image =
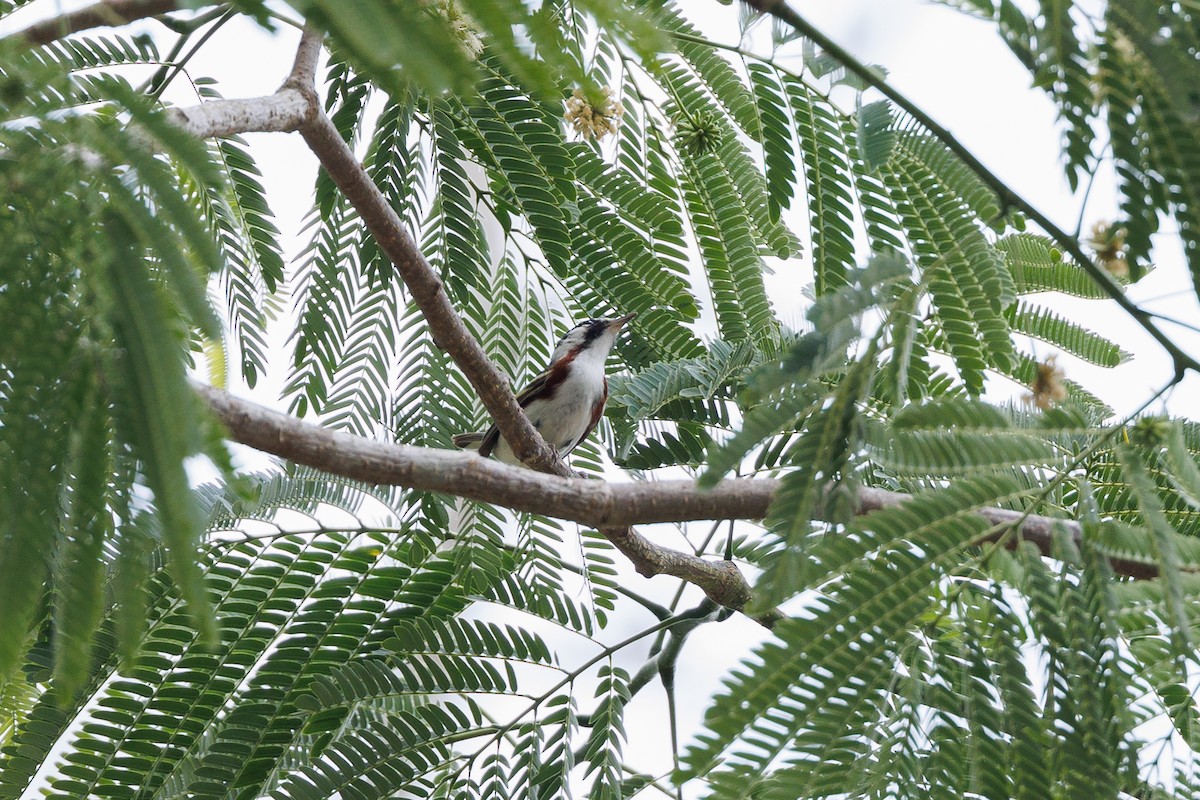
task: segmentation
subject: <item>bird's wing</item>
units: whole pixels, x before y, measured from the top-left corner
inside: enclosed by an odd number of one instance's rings
[[[516,395],[516,401],[524,409],[534,397],[544,389],[551,372],[547,370],[536,377]],[[497,426],[493,423],[483,435],[478,452],[483,457],[489,457],[498,443],[500,434]]]
[[[477,432],[469,432],[456,434],[452,436],[452,441],[455,446],[461,449],[465,449],[479,446],[484,434]]]
[[[603,384],[603,391],[599,400],[593,408],[591,419],[587,428],[584,432],[568,451],[572,450],[585,440],[594,431],[603,415],[608,395],[607,379],[605,378]]]

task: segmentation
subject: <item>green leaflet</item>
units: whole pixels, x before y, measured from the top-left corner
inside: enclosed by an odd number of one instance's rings
[[[480,84],[478,101],[466,107],[472,128],[488,151],[475,153],[481,162],[495,168],[491,175],[496,189],[510,195],[533,228],[539,244],[552,268],[561,273],[566,273],[571,254],[567,222],[577,195],[573,181],[574,165],[559,132],[547,126],[535,108],[523,100],[521,93],[498,77],[489,77]]]
[[[852,524],[878,557],[848,561],[840,571],[813,575],[813,579],[833,581],[815,600],[812,615],[788,620],[774,628],[778,639],[757,649],[754,658],[736,671],[705,715],[708,731],[686,753],[685,766],[687,776],[706,776],[718,786],[718,796],[749,796],[770,762],[785,752],[820,754],[845,730],[860,704],[883,690],[889,655],[905,630],[935,601],[930,591],[932,576],[952,571],[965,556],[965,547],[988,526],[984,521],[965,512],[994,503],[1019,491],[1002,477],[956,483],[948,489],[925,493],[897,508],[876,513]],[[833,533],[825,539],[849,540]],[[839,676],[856,676],[849,684]]]
[[[857,113],[857,126],[859,155],[866,167],[873,171],[889,161],[896,141],[891,105],[886,101],[877,101],[861,107]]]
[[[724,180],[737,188],[736,194],[730,199],[737,202],[747,231],[756,244],[766,247],[777,257],[788,258],[799,252],[799,242],[783,223],[772,218],[766,179],[752,156],[742,143],[732,125],[722,116],[712,115],[710,122],[721,133],[713,151],[718,157],[712,167],[724,173]],[[660,61],[650,65],[651,74],[666,88],[672,100],[664,110],[675,117],[676,124],[705,115],[710,102],[703,88],[685,67],[670,61]],[[685,158],[696,159],[697,153],[681,154]],[[712,153],[703,153],[701,157],[709,157]]]
[[[583,753],[583,759],[587,764],[585,775],[594,776],[590,798],[622,798],[621,786],[624,769],[622,755],[625,733],[623,724],[624,708],[631,698],[628,685],[630,677],[623,669],[605,667],[600,670],[596,694],[599,701],[590,719],[592,731]]]
[[[613,203],[615,211],[630,224],[649,235],[651,239],[682,247],[683,241],[680,209],[673,198],[641,184],[639,177],[621,164],[609,164],[580,142],[568,145],[575,164],[579,181],[592,188],[596,194]],[[681,264],[670,261],[667,265],[674,273],[686,273]],[[627,121],[623,121],[621,145],[627,141]]]
[[[897,152],[889,166],[895,178],[889,185],[919,263],[927,271],[926,279],[949,350],[969,391],[979,394],[983,384],[983,370],[994,363],[1002,369],[1012,364],[1013,352],[1011,336],[1002,312],[1013,295],[1011,280],[1003,263],[988,244],[973,217],[967,214],[960,200],[939,190],[938,179],[930,165],[905,152]]]
[[[1000,202],[994,190],[964,162],[945,145],[930,134],[908,122],[899,124],[894,149],[906,155],[921,165],[973,212],[979,222],[996,231],[1003,230]],[[999,300],[1003,303],[1011,302],[1012,290],[1008,282],[1001,276],[996,287]]]
[[[684,193],[707,273],[722,337],[733,342],[748,340],[767,348],[778,338],[778,326],[763,284],[763,263],[749,230],[738,223],[745,218],[745,210],[738,201],[737,189],[712,153],[688,160],[689,171],[684,175]]]
[[[1160,578],[1163,582],[1168,616],[1167,623],[1170,627],[1173,646],[1178,657],[1184,659],[1192,649],[1189,619],[1184,607],[1185,597],[1180,575],[1179,556],[1175,546],[1176,533],[1163,511],[1156,484],[1149,475],[1139,456],[1130,446],[1120,446],[1117,451],[1123,471],[1136,499],[1139,510],[1152,535],[1150,539]]]
[[[1200,469],[1197,465],[1195,457],[1188,446],[1183,421],[1175,421],[1166,437],[1165,447],[1160,459],[1167,479],[1179,494],[1194,508],[1200,508]]]
[[[103,551],[114,530],[110,498],[110,483],[113,477],[112,420],[104,403],[104,394],[97,385],[97,376],[90,371],[81,371],[73,410],[81,422],[80,429],[73,432],[64,483],[68,485],[63,525],[66,534],[54,561],[53,584],[55,588],[54,631],[54,662],[56,689],[70,699],[87,679],[93,648],[92,637],[98,628],[105,609],[104,582],[106,565]]]
[[[419,98],[410,93],[390,98],[380,115],[364,165],[371,179],[400,218],[410,225],[410,230],[416,229],[420,202],[419,197],[425,186],[425,173],[421,147],[412,141],[414,115],[417,111]],[[364,236],[360,244],[359,260],[364,270],[374,281],[387,282],[394,280],[394,266],[384,254],[373,236]],[[435,117],[437,112],[431,109],[430,116]]]
[[[334,796],[360,797],[380,796],[411,789],[430,791],[431,783],[420,778],[451,758],[451,744],[477,735],[483,717],[477,709],[464,710],[454,705],[436,706],[424,705],[413,711],[390,714],[369,722],[341,737],[319,756],[302,765],[286,778],[274,792],[274,796],[291,800],[317,800]]]
[[[1135,76],[1137,97],[1142,109],[1136,121],[1146,140],[1148,152],[1135,162],[1143,172],[1148,165],[1162,176],[1166,198],[1158,197],[1153,207],[1164,212],[1169,208],[1176,218],[1194,284],[1200,286],[1200,237],[1195,230],[1200,221],[1197,205],[1200,201],[1200,135],[1196,132],[1194,122],[1196,112],[1193,99],[1181,108],[1178,97],[1172,95],[1172,86],[1179,86],[1178,79],[1170,83],[1161,68],[1198,73],[1190,54],[1176,51],[1174,59],[1165,52],[1177,48],[1194,49],[1194,45],[1160,42],[1161,33],[1147,29],[1145,18],[1137,17],[1149,10],[1142,1],[1129,0],[1129,3],[1115,3],[1110,12],[1110,24],[1119,29],[1117,36],[1126,35],[1141,46],[1137,54],[1126,59],[1126,65]],[[1183,28],[1184,43],[1196,36],[1179,20],[1174,25]],[[1141,275],[1134,264],[1131,276],[1135,278]]]
[[[1089,275],[1076,265],[1064,259],[1063,255],[1046,237],[1025,233],[1013,233],[998,239],[994,245],[1003,256],[1011,273],[1017,295],[1041,292],[1058,292],[1088,299],[1107,299],[1108,295]]]
[[[796,121],[801,151],[805,166],[805,175],[809,201],[816,289],[818,296],[847,285],[849,271],[855,262],[853,205],[854,191],[850,183],[849,164],[841,128],[832,110],[801,81],[790,77],[785,79],[789,98]]]
[[[426,224],[427,234],[422,242],[423,252],[429,253],[431,265],[436,264],[447,282],[453,297],[461,303],[471,296],[470,288],[478,286],[486,271],[486,244],[476,209],[476,194],[465,168],[465,152],[456,133],[452,109],[444,100],[434,99],[429,102],[435,157],[434,185],[437,193],[434,208]],[[416,197],[408,201],[416,205]]]
[[[1090,122],[1094,114],[1094,104],[1089,60],[1083,44],[1076,35],[1075,22],[1070,13],[1074,4],[1068,0],[1040,0],[1039,36],[1037,40],[1040,47],[1035,53],[1034,82],[1051,93],[1057,102],[1060,114],[1066,124],[1064,133],[1067,176],[1072,188],[1076,188],[1079,175],[1091,153],[1091,145],[1094,134]]]
[[[260,184],[254,176],[259,174],[248,154],[231,139],[211,147],[212,155],[225,163],[229,189],[226,193],[211,189],[203,194],[204,207],[226,264],[219,276],[224,288],[225,314],[229,327],[230,349],[236,348],[240,360],[240,373],[252,388],[266,367],[267,336],[266,321],[272,310],[272,301],[268,297],[283,277],[282,255],[275,237],[280,233],[275,227]],[[189,176],[181,175],[181,182],[189,180]],[[268,274],[271,278],[271,289],[267,285]]]
[[[1014,469],[1021,467],[1057,464],[1061,459],[1049,443],[1039,437],[1022,433],[991,430],[976,432],[952,430],[925,430],[895,431],[880,434],[881,439],[873,450],[873,456],[897,475],[962,477],[978,474],[982,471]]]
[[[709,399],[728,392],[731,387],[737,385],[748,370],[757,365],[763,357],[749,341],[734,345],[717,340],[710,343],[708,353],[698,357],[654,364],[630,376],[614,377],[610,383],[610,400],[626,406],[631,417],[638,420],[653,418],[663,407],[680,398]]]
[[[669,466],[686,466],[698,468],[704,465],[707,453],[713,446],[712,436],[701,426],[694,423],[681,422],[676,424],[674,432],[664,430],[657,434],[648,434],[636,441],[617,463],[625,468],[635,470],[648,470]]]
[[[790,208],[796,175],[796,163],[791,120],[782,85],[772,72],[761,64],[751,63],[747,66],[753,88],[757,111],[761,124],[766,178],[769,196],[769,208],[773,220],[778,221],[782,209]]]
[[[1122,349],[1115,343],[1055,314],[1050,310],[1029,305],[1022,301],[1008,308],[1007,317],[1014,332],[1026,334],[1042,340],[1091,363],[1105,367],[1114,367],[1130,359],[1132,355]]]
[[[1155,536],[1148,527],[1131,525],[1106,519],[1097,524],[1092,534],[1093,544],[1099,552],[1109,558],[1120,559],[1152,566],[1157,564],[1157,548],[1154,540]],[[1192,572],[1200,569],[1200,542],[1195,538],[1174,532],[1168,536],[1181,570]]]
[[[182,462],[197,449],[197,400],[191,392],[184,373],[177,333],[168,323],[161,290],[153,283],[147,264],[136,252],[133,236],[121,218],[111,218],[108,223],[116,233],[123,229],[129,237],[125,260],[112,265],[107,276],[113,293],[112,323],[120,353],[112,366],[122,385],[116,408],[116,422],[121,435],[133,444],[136,456],[143,462],[147,483],[154,493],[156,509],[180,589],[204,641],[212,642],[217,634],[211,606],[202,591],[200,573],[194,557],[201,536],[201,522]]]
[[[362,229],[344,201],[331,204],[328,215],[310,217],[310,223],[317,226],[295,279],[300,320],[295,333],[290,377],[283,394],[291,397],[292,412],[304,414],[310,406],[318,411],[324,407],[338,368],[337,350],[346,342],[356,308],[359,271],[354,263],[355,242]]]
[[[755,109],[755,98],[753,94],[727,60],[721,56],[716,48],[696,40],[699,32],[681,16],[674,2],[655,0],[653,5],[655,12],[653,18],[655,22],[670,34],[679,34],[670,40],[677,52],[704,86],[750,139],[759,140],[762,135],[759,117]]]

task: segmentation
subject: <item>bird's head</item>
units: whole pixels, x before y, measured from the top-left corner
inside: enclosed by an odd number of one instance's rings
[[[556,363],[569,356],[574,359],[586,353],[602,361],[607,358],[619,333],[624,325],[636,316],[635,312],[616,318],[595,318],[584,321],[571,328],[562,338],[556,347],[551,359],[551,364]]]

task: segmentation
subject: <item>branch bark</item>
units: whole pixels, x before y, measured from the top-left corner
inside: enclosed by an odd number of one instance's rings
[[[178,0],[105,0],[79,10],[35,23],[11,36],[35,45],[43,45],[51,43],[74,33],[98,27],[123,25],[133,21],[178,10]]]
[[[210,101],[196,106],[170,109],[167,117],[179,127],[198,138],[219,138],[250,132],[295,132],[310,113],[308,97],[296,89],[285,87],[274,94],[264,97]]]
[[[259,450],[342,477],[373,483],[444,493],[601,528],[653,523],[716,519],[762,519],[779,485],[775,479],[740,479],[723,481],[711,490],[702,490],[689,480],[646,483],[614,483],[544,474],[479,457],[472,453],[389,444],[326,429],[207,386],[197,385],[196,390],[227,428],[232,439]],[[728,562],[714,562],[659,546],[636,534],[629,541],[614,541],[643,575],[670,574],[696,584],[718,603],[736,609],[744,578],[728,574],[733,566]],[[1019,511],[988,507],[977,512],[995,528],[985,541],[995,541],[1019,521],[1021,539],[1032,543],[1045,555],[1052,555],[1054,530],[1061,529],[1077,541],[1082,532],[1075,521],[1037,515],[1023,517]],[[863,515],[911,500],[911,495],[867,487],[858,490],[856,514]],[[1116,574],[1142,579],[1158,577],[1153,565],[1117,559],[1112,562]]]
[[[692,481],[617,483],[545,474],[483,458],[472,452],[424,448],[386,443],[324,428],[198,383],[195,389],[214,411],[236,442],[335,475],[375,484],[394,485],[424,491],[435,491],[518,510],[551,516],[599,528],[648,523],[729,518],[754,519],[763,517],[775,488],[775,481],[746,479],[725,481],[710,491],[698,490]],[[645,561],[671,560],[643,550]]]
[[[350,479],[446,493],[597,527],[645,577],[666,573],[696,585],[714,602],[742,611],[751,598],[751,587],[734,562],[710,560],[657,545],[632,529],[632,524],[705,519],[762,519],[778,484],[765,479],[726,481],[705,492],[689,481],[617,484],[575,479],[527,420],[509,386],[458,317],[438,277],[404,229],[403,224],[320,107],[314,80],[321,36],[306,29],[291,73],[275,96],[248,101],[217,101],[171,112],[177,123],[198,137],[223,136],[255,130],[299,131],[334,181],[352,203],[384,253],[392,260],[427,322],[434,339],[462,369],[518,455],[538,472],[512,467],[465,453],[390,445],[320,428],[208,387],[196,387],[239,443]],[[1052,531],[1060,525],[1078,539],[1078,524],[1034,515],[1021,521],[1021,538],[1034,543],[1044,555],[1052,552]],[[910,496],[866,488],[859,495],[858,514],[896,505]],[[1004,535],[1021,515],[998,508],[979,512],[995,526],[993,541]],[[1154,567],[1135,562],[1113,561],[1117,573],[1144,578],[1156,576]],[[775,610],[755,618],[768,628],[782,617]]]

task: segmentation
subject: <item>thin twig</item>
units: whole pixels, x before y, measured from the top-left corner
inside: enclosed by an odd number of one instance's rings
[[[1158,342],[1171,357],[1177,371],[1188,370],[1200,373],[1200,362],[1185,351],[1153,323],[1151,316],[1130,299],[1104,268],[1090,258],[1076,239],[1070,235],[986,167],[968,148],[912,101],[888,82],[881,73],[860,61],[800,15],[783,0],[742,0],[750,7],[775,17],[810,40],[866,83],[876,89],[917,121],[939,140],[996,193],[1003,207],[1018,209],[1038,225],[1064,250],[1072,256],[1097,285]]]
[[[5,39],[22,39],[30,44],[43,45],[51,43],[74,33],[98,27],[123,25],[133,21],[178,10],[178,0],[105,0],[79,10],[35,23]]]

